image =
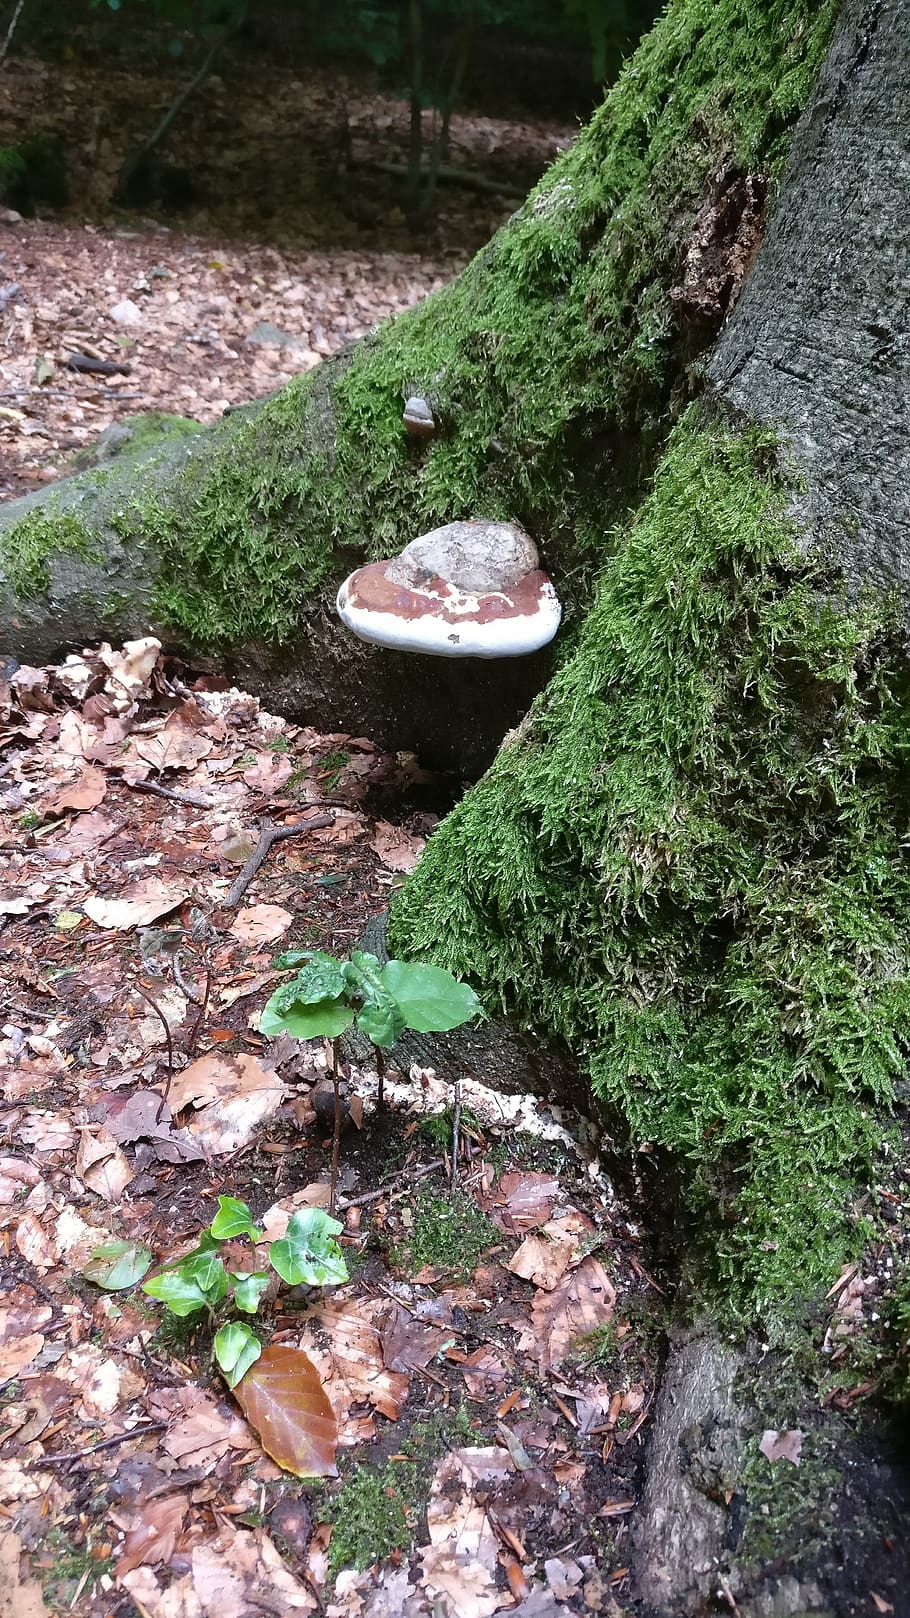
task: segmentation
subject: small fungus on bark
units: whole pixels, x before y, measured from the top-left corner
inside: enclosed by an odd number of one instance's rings
[[[361,639],[381,646],[439,656],[496,658],[525,655],[546,645],[555,636],[561,619],[561,607],[549,577],[540,570],[536,545],[518,525],[479,520],[452,523],[413,540],[397,558],[364,566],[346,579],[338,592],[337,609],[344,624]]]
[[[436,421],[431,407],[424,397],[412,394],[406,401],[402,419],[408,434],[416,438],[425,439],[434,435],[436,428]]]

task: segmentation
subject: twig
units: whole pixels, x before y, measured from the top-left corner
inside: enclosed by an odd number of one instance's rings
[[[460,1142],[461,1110],[461,1079],[455,1079],[454,1085],[453,1125],[452,1144],[452,1157],[450,1183],[453,1190],[458,1180],[458,1165]]]
[[[206,976],[205,989],[201,1005],[188,1038],[187,1047],[187,1054],[191,1059],[195,1053],[200,1031],[207,1012],[211,989],[212,979],[212,970],[210,964],[206,963],[205,968]]]
[[[378,1082],[376,1107],[377,1105],[377,1110],[383,1110],[384,1105],[385,1056],[382,1047],[376,1045],[376,1063]]]
[[[359,1206],[376,1201],[387,1195],[391,1198],[407,1194],[406,1189],[397,1190],[391,1189],[401,1180],[416,1180],[445,1165],[445,1159],[441,1157],[432,1160],[427,1164],[419,1166],[411,1170],[404,1171],[390,1182],[376,1190],[357,1197],[343,1200],[337,1204],[336,1212],[340,1213],[353,1206]]]
[[[735,1618],[742,1618],[742,1614],[730,1587],[729,1583],[723,1573],[719,1573],[718,1578],[721,1592],[728,1603]]]
[[[147,1434],[167,1430],[167,1421],[155,1421],[124,1433],[112,1436],[82,1450],[53,1455],[46,1455],[27,1463],[33,1467],[40,1470],[46,1467],[67,1464],[86,1459],[99,1452],[107,1450]]]
[[[216,807],[215,803],[210,799],[191,793],[185,793],[148,781],[133,781],[125,780],[123,784],[134,790],[150,793],[174,802],[194,807],[209,809]]]
[[[160,1125],[164,1110],[167,1105],[174,1074],[173,1063],[173,1046],[171,1032],[167,1019],[159,1006],[153,998],[140,987],[135,981],[132,986],[136,991],[153,1009],[163,1025],[165,1033],[168,1059],[168,1074],[156,1113],[155,1124]]]
[[[215,41],[197,73],[178,95],[151,135],[136,153],[128,165],[124,165],[124,177],[133,172],[146,157],[152,152],[162,139],[186,103],[195,91],[207,78],[219,53],[233,36],[235,30],[229,30]]]
[[[0,68],[3,65],[26,0],[18,0],[3,43],[0,47]]]
[[[329,1213],[334,1217],[340,1154],[340,1146],[342,1115],[340,1089],[340,1040],[336,1037],[331,1041],[332,1059],[332,1078],[334,1094],[334,1120],[330,1186]]]
[[[172,958],[172,968],[175,982],[190,1003],[198,1007],[203,1003],[196,991],[187,984],[183,976],[180,964],[180,957],[182,952],[178,949]]]
[[[235,909],[267,856],[274,843],[335,824],[332,815],[322,815],[287,826],[278,826],[264,817],[260,822],[260,834],[259,841],[222,903],[221,909]]]

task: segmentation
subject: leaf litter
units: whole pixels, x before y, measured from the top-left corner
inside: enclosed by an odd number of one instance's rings
[[[598,1567],[621,1598],[640,1453],[653,1391],[653,1363],[628,1318],[649,1285],[635,1229],[563,1118],[532,1098],[498,1094],[493,1073],[463,1077],[459,1193],[487,1223],[471,1273],[445,1245],[420,1267],[410,1253],[461,1222],[440,1217],[451,1195],[439,1132],[454,1103],[454,1075],[388,1063],[385,1112],[375,1111],[376,1073],[348,1064],[339,1192],[350,1281],[330,1289],[269,1285],[259,1312],[264,1348],[231,1393],[211,1363],[211,1327],[165,1317],[138,1287],[195,1247],[220,1195],[250,1202],[258,1241],[227,1243],[229,1269],[260,1270],[298,1212],[328,1206],[332,1091],[323,1044],[260,1036],[258,1014],[281,977],[271,963],[276,944],[349,952],[386,899],[404,848],[417,852],[433,816],[407,805],[423,775],[409,756],[383,752],[364,737],[323,736],[265,713],[255,698],[165,659],[153,640],[86,652],[54,668],[16,671],[0,692],[5,752],[0,818],[9,899],[0,940],[7,999],[0,1041],[5,1096],[0,1154],[0,1228],[9,1279],[0,1299],[0,1545],[25,1593],[51,1577],[50,1530],[82,1557],[66,1598],[76,1618],[121,1613],[124,1598],[150,1618],[274,1610],[352,1615],[421,1610],[478,1615],[514,1606],[544,1615],[583,1611]],[[354,1479],[377,1475],[380,1499],[408,1495],[396,1540],[367,1532],[369,1562],[330,1573],[332,1539]],[[331,824],[274,846],[238,910],[223,906],[241,850],[255,845],[260,820],[305,823],[320,805],[328,757],[333,774]],[[293,1541],[269,1524],[280,1501],[297,1501],[309,1527]],[[115,730],[91,703],[107,680],[120,692]],[[314,1490],[311,1473],[337,1479]]]

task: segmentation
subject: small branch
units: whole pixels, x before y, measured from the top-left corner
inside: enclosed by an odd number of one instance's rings
[[[173,1072],[173,1045],[170,1027],[165,1015],[155,1000],[137,982],[133,982],[132,987],[153,1010],[161,1022],[165,1032],[168,1060],[169,1082]]]
[[[450,1183],[453,1189],[458,1181],[459,1166],[458,1164],[460,1145],[461,1107],[461,1080],[457,1078],[454,1082],[453,1133],[451,1174]]]
[[[199,1007],[204,1003],[195,990],[184,979],[180,963],[181,952],[178,948],[172,959],[172,968],[175,982],[188,1001],[195,1006]]]
[[[440,1157],[432,1160],[427,1164],[403,1172],[390,1182],[376,1190],[360,1196],[340,1201],[337,1205],[336,1211],[340,1213],[353,1206],[361,1206],[379,1200],[385,1196],[392,1198],[407,1194],[406,1189],[394,1190],[393,1187],[403,1180],[411,1181],[420,1179],[431,1172],[445,1165],[445,1159]]]
[[[235,909],[275,843],[319,829],[333,825],[334,817],[330,815],[321,815],[289,826],[278,826],[266,819],[260,820],[260,837],[256,847],[224,899],[221,908],[226,909]]]
[[[131,1431],[112,1436],[82,1450],[53,1455],[46,1455],[29,1462],[29,1466],[39,1470],[47,1467],[68,1464],[86,1459],[99,1452],[108,1450],[148,1434],[167,1430],[167,1421],[155,1421],[136,1428]]]
[[[159,796],[167,800],[192,807],[211,809],[216,807],[215,803],[211,800],[195,794],[182,792],[148,781],[133,781],[125,780],[123,784],[133,790],[145,792]]]
[[[334,1216],[340,1155],[340,1146],[342,1115],[340,1089],[340,1040],[336,1037],[331,1041],[332,1061],[332,1075],[334,1095],[334,1120],[330,1186],[329,1214]]]
[[[218,55],[232,36],[230,30],[214,43],[197,73],[178,95],[149,138],[125,167],[125,173],[134,170],[158,145],[186,103],[208,76]]]
[[[195,1053],[201,1029],[207,1013],[212,983],[212,968],[207,962],[205,966],[206,978],[204,996],[199,1010],[188,1038],[187,1047],[187,1054],[191,1060]]]
[[[0,47],[0,68],[4,63],[26,0],[18,0],[3,43]]]
[[[377,1097],[376,1105],[378,1110],[383,1110],[384,1106],[385,1055],[382,1047],[376,1046],[376,1062],[378,1082]]]

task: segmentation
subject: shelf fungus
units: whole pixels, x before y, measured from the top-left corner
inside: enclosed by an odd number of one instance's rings
[[[338,592],[337,610],[344,624],[362,640],[390,648],[446,657],[504,658],[533,653],[553,639],[560,624],[561,607],[549,577],[540,570],[536,545],[518,525],[481,520],[455,522],[416,538],[397,558],[364,566],[347,578]]]

